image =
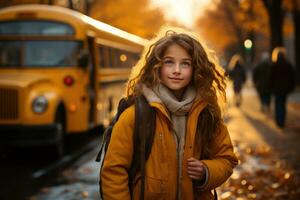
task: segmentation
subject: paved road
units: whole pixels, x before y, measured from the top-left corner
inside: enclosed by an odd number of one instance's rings
[[[21,200],[28,199],[28,197],[39,192],[43,188],[50,185],[54,185],[61,183],[62,171],[71,167],[79,159],[82,163],[91,160],[91,156],[85,155],[98,145],[97,140],[101,137],[90,133],[88,134],[82,134],[70,137],[66,145],[66,155],[58,160],[51,157],[51,153],[46,147],[24,148],[15,149],[8,152],[1,152],[0,155],[0,200]]]

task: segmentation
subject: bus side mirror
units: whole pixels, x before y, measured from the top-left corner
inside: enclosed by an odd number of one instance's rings
[[[88,51],[84,50],[80,52],[78,56],[78,65],[82,68],[86,68],[88,64],[89,58]]]

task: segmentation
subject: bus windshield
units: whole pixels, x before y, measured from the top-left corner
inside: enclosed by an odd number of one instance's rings
[[[74,35],[74,30],[70,25],[62,23],[52,21],[36,20],[20,20],[18,21],[8,21],[0,22],[0,35],[42,35],[46,36],[52,35],[52,36],[56,35],[57,36],[70,35]]]
[[[78,66],[77,56],[82,48],[83,44],[79,41],[0,41],[0,66],[3,67],[59,67],[74,66]]]

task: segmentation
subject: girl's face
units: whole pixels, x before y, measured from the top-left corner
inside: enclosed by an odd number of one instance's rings
[[[186,87],[191,81],[193,72],[192,61],[191,57],[185,49],[180,46],[176,44],[171,44],[166,50],[162,60],[163,64],[160,73],[160,78],[163,84],[171,90],[177,98],[181,98],[182,95]]]

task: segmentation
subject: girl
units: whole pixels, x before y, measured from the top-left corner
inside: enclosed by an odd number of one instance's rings
[[[209,200],[213,198],[212,190],[226,181],[232,173],[233,168],[238,163],[233,151],[233,147],[226,127],[221,117],[221,109],[218,102],[218,93],[225,101],[225,79],[220,68],[209,56],[204,48],[192,34],[180,30],[180,32],[170,31],[161,31],[165,34],[153,40],[151,45],[135,67],[127,86],[127,96],[144,95],[151,106],[155,108],[156,114],[156,128],[153,145],[145,167],[145,190],[144,199],[164,199],[168,200],[193,199]],[[128,186],[128,172],[130,168],[133,153],[134,109],[134,105],[123,112],[114,127],[102,170],[101,177],[102,181],[101,187],[104,199],[113,199],[120,200],[139,199],[140,183],[140,175],[136,175],[132,196]]]

